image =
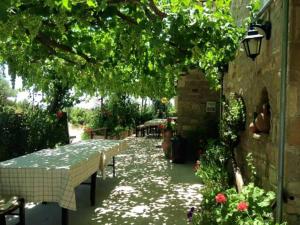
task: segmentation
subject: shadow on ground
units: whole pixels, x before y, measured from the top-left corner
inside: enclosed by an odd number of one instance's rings
[[[202,186],[193,173],[191,164],[173,164],[163,158],[162,149],[155,147],[162,142],[158,139],[133,138],[129,140],[129,148],[124,152],[117,156],[117,178],[112,178],[110,170],[108,176],[104,181],[99,177],[97,181],[96,207],[90,207],[89,202],[89,186],[79,186],[76,191],[77,199],[77,211],[70,211],[70,225],[92,225],[96,224],[107,225],[120,225],[124,224],[141,225],[182,225],[187,224],[186,215],[189,208],[193,206],[199,206],[201,200],[201,196],[198,191]],[[26,225],[60,225],[61,210],[57,204],[51,203],[49,204],[27,204],[26,217]],[[8,224],[11,225],[14,220],[13,218]]]

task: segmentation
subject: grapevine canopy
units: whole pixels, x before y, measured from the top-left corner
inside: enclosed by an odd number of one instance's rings
[[[102,94],[121,92],[137,96],[146,96],[157,98],[175,96],[174,84],[180,73],[188,69],[197,67],[203,70],[213,87],[217,88],[219,84],[219,69],[233,58],[240,39],[241,29],[236,26],[230,14],[230,0],[201,1],[191,0],[1,0],[0,7],[0,64],[8,64],[10,74],[21,76],[25,85],[29,87],[34,85],[37,90],[46,91],[53,85],[53,80],[58,80],[62,86],[86,93],[93,94],[97,93]]]

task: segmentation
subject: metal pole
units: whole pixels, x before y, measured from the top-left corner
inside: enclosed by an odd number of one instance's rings
[[[269,7],[273,2],[273,0],[270,0],[264,4],[261,10],[257,13],[256,18],[257,18],[261,17],[264,13]]]
[[[280,134],[279,141],[278,164],[277,197],[277,203],[276,220],[279,224],[282,220],[283,191],[284,175],[284,167],[285,145],[285,138],[286,116],[286,99],[287,77],[288,42],[289,22],[289,0],[283,0],[282,19],[282,34],[281,57],[281,82],[280,87],[281,85],[280,92]]]

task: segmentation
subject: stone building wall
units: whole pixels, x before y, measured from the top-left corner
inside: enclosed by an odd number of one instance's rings
[[[204,77],[203,73],[196,70],[190,71],[179,79],[177,87],[177,93],[178,93],[176,101],[177,109],[177,114],[178,118],[177,123],[177,129],[178,133],[189,140],[189,145],[188,149],[192,149],[196,147],[195,141],[204,138],[208,136],[214,136],[218,134],[217,128],[219,119],[219,99],[220,93],[210,89],[208,81]],[[194,154],[192,153],[188,153],[189,155]],[[214,111],[214,112],[206,112],[208,111]],[[214,103],[215,105],[215,111],[214,110]]]
[[[270,40],[263,39],[261,53],[254,61],[246,56],[244,51],[240,50],[235,60],[229,66],[229,70],[224,79],[224,92],[227,97],[230,92],[235,92],[242,95],[246,104],[247,116],[247,126],[253,121],[253,113],[260,111],[262,102],[268,99],[271,109],[271,129],[269,134],[253,135],[248,129],[241,134],[241,142],[235,151],[237,156],[238,164],[242,167],[242,171],[247,177],[247,173],[245,158],[248,152],[252,152],[255,160],[255,164],[257,172],[257,180],[258,184],[269,190],[276,190],[279,143],[279,124],[280,102],[281,41],[282,33],[281,29],[282,9],[282,0],[274,0],[262,17],[264,21],[269,20],[272,24],[272,34]],[[300,119],[300,0],[290,0],[290,8],[289,57],[288,61],[287,108],[286,122],[287,124],[286,135],[285,174],[284,189],[289,197],[284,206],[285,217],[288,221],[290,225],[300,225]]]

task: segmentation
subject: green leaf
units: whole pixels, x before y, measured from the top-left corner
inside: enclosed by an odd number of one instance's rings
[[[68,10],[71,10],[70,3],[69,5],[69,0],[61,0],[62,6],[63,7]]]
[[[94,0],[87,0],[87,5],[90,7],[96,7],[97,6],[97,2]]]

